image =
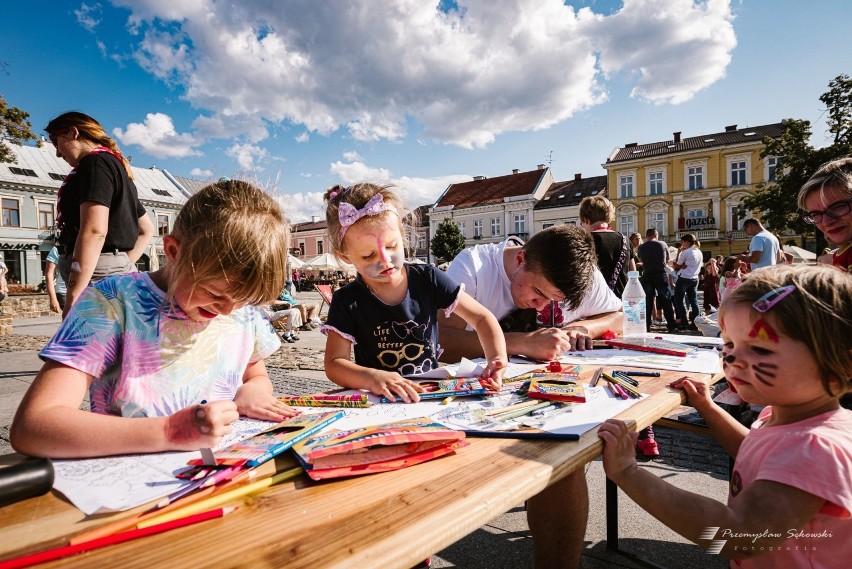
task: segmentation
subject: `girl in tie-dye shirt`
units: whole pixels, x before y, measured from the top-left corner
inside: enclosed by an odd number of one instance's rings
[[[281,345],[268,322],[255,305],[275,300],[286,279],[287,225],[282,211],[273,199],[245,182],[223,181],[204,188],[188,200],[177,217],[173,232],[162,239],[167,265],[156,272],[108,277],[86,290],[40,355],[46,362],[22,402],[12,426],[11,439],[16,450],[29,455],[56,457],[82,457],[173,450],[192,450],[213,445],[231,430],[231,424],[241,415],[278,422],[298,412],[276,400],[263,360]],[[88,389],[92,413],[79,408]]]

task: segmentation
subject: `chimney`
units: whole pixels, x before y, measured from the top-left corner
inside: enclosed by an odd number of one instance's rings
[[[513,168],[512,173],[516,175],[519,174],[519,169],[514,169]]]
[[[636,142],[630,142],[632,143],[628,143],[625,145],[625,149],[629,148],[633,148],[638,146],[638,143]]]
[[[473,179],[474,181],[478,181],[486,179],[486,177],[481,175],[477,175],[479,176],[474,176]]]
[[[545,168],[545,164],[538,164],[537,167],[538,170],[543,170]]]
[[[735,131],[737,130],[737,126],[735,123],[734,125],[730,125],[725,127],[725,132],[730,132]]]
[[[582,177],[582,174],[580,173],[575,173],[574,178],[575,181],[580,181]]]
[[[674,132],[673,134],[674,142],[676,143],[680,143],[681,141],[681,132]]]
[[[319,221],[319,216],[316,215],[312,215],[311,217],[312,223],[315,223]]]

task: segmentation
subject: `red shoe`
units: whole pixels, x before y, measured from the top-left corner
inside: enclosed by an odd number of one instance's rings
[[[657,444],[655,440],[651,438],[647,438],[637,441],[636,447],[638,452],[641,452],[644,456],[649,457],[656,457],[660,455],[659,449]]]

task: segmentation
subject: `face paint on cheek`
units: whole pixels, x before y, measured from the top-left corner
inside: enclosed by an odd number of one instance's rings
[[[773,386],[773,383],[769,382],[766,378],[775,378],[776,374],[775,370],[779,367],[775,364],[761,363],[759,364],[754,364],[752,367],[755,377],[764,384],[768,386]]]
[[[734,363],[736,359],[736,357],[727,353],[723,352],[722,354],[723,368],[727,368],[729,365]]]
[[[771,341],[775,343],[779,343],[779,338],[775,330],[762,318],[758,318],[749,334],[749,338],[754,338]]]

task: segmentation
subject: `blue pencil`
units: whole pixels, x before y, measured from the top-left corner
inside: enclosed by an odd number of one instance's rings
[[[623,374],[628,376],[649,377],[660,377],[662,373],[658,372],[631,371],[618,370],[614,370],[613,373]]]

